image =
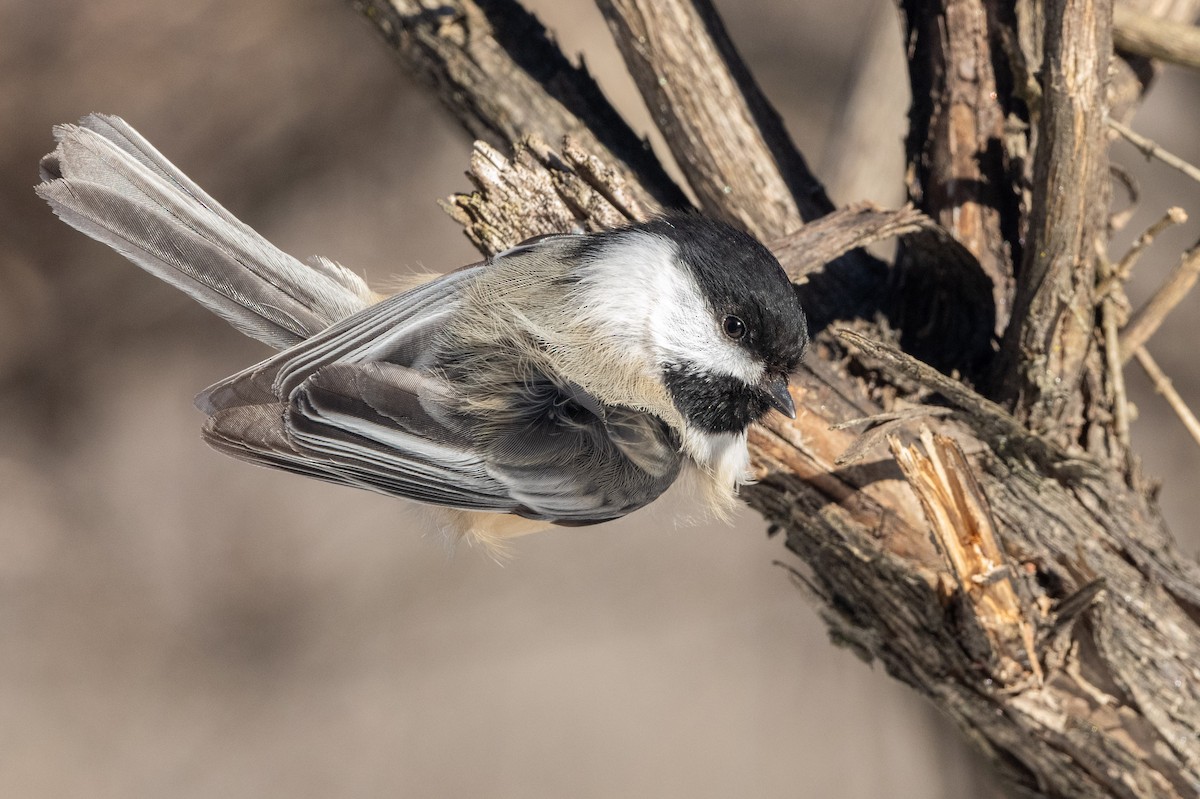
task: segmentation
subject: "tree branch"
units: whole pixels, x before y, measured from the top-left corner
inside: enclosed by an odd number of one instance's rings
[[[1014,403],[1018,415],[1035,429],[1055,436],[1060,442],[1099,452],[1109,448],[1100,428],[1089,429],[1092,405],[1104,402],[1093,386],[1104,367],[1095,341],[1095,309],[1096,259],[1102,245],[1109,184],[1104,121],[1105,87],[1111,51],[1111,0],[1047,0],[1041,92],[1027,248],[1019,273],[1013,316],[1003,341],[998,381],[1002,394]]]
[[[906,144],[910,167],[907,181],[910,198],[972,252],[992,284],[995,332],[1001,332],[1009,317],[1013,288],[1013,252],[1021,252],[1016,227],[1020,216],[1019,195],[1008,189],[1010,165],[1005,146],[1008,110],[1001,103],[1010,93],[998,91],[998,82],[1011,79],[1002,48],[992,44],[987,4],[980,0],[900,0],[910,50],[909,75],[913,100],[909,115],[910,125]],[[946,289],[939,269],[923,278],[907,274],[916,294]],[[899,266],[902,274],[910,270],[902,256]],[[993,65],[1001,63],[1003,71],[998,76]]]
[[[1133,317],[1123,330],[1120,339],[1120,359],[1122,364],[1126,363],[1136,351],[1144,346],[1159,328],[1166,317],[1184,298],[1200,277],[1200,242],[1185,254],[1179,264],[1168,279]]]
[[[1125,138],[1148,158],[1157,158],[1166,164],[1176,169],[1192,179],[1200,183],[1200,169],[1183,159],[1164,149],[1152,140],[1140,135],[1131,128],[1115,120],[1110,118],[1107,123],[1111,128]]]
[[[599,0],[598,4],[608,22],[621,53],[669,147],[706,213],[729,220],[763,239],[785,234],[834,207],[790,140],[779,119],[746,70],[708,0]]]
[[[852,354],[830,336],[819,337],[813,353],[794,379],[797,419],[769,415],[749,436],[760,482],[744,489],[746,501],[785,534],[788,548],[803,561],[804,577],[836,642],[853,648],[934,701],[989,756],[1017,789],[1030,795],[1084,797],[1192,797],[1200,786],[1200,569],[1176,551],[1151,498],[1132,487],[1106,460],[1066,455],[1057,435],[1032,432],[994,401],[877,340],[887,332],[860,320]],[[451,198],[451,209],[487,253],[548,229],[591,229],[644,214],[626,173],[569,139],[560,154],[534,137],[510,159],[481,144],[471,165],[476,192]],[[1083,68],[1066,42],[1046,60],[1048,105],[1062,106],[1037,128],[1040,190],[1035,191],[1038,242],[1065,242],[1066,250],[1026,257],[1043,272],[1032,284],[1030,309],[1046,315],[1061,344],[1066,325],[1060,305],[1034,302],[1067,272],[1065,306],[1071,307],[1093,260],[1104,207],[1082,187],[1065,200],[1051,191],[1066,175],[1093,178],[1094,161],[1082,168],[1065,160],[1075,144],[1081,157],[1094,160],[1092,120],[1057,118],[1072,108],[1085,118],[1099,114],[1059,96]],[[771,243],[791,273],[806,278],[807,302],[836,304],[837,263],[815,270],[815,262],[887,231],[926,239],[931,256],[974,259],[954,238],[908,208],[891,213],[863,207],[843,212]],[[937,435],[926,438],[926,452],[905,449],[912,481],[905,478],[892,454],[866,442],[852,466],[838,460],[861,440],[839,423],[888,414],[899,453],[916,420],[925,420]],[[958,520],[945,525],[942,550],[930,543],[930,514]],[[1085,306],[1086,333],[1094,335],[1096,309]],[[1091,19],[1086,12],[1058,31],[1070,33]],[[1084,263],[1076,275],[1064,252]],[[953,411],[928,404],[941,398]]]
[[[626,183],[643,204],[686,208],[687,199],[665,172],[646,141],[636,136],[583,67],[571,64],[534,16],[513,0],[350,0],[350,4],[375,26],[406,67],[424,79],[471,136],[506,150],[527,134],[549,142],[559,142],[565,134],[575,136],[588,151],[597,154],[626,177]]]
[[[1200,422],[1183,399],[1174,388],[1173,383],[1144,347],[1140,347],[1133,353],[1152,382],[1157,393],[1161,394],[1183,424],[1188,432],[1196,443],[1200,445]]]
[[[965,729],[1015,783],[1041,795],[1096,797],[1187,797],[1200,780],[1200,687],[1187,676],[1183,690],[1175,683],[1200,660],[1200,575],[1195,565],[1176,554],[1154,508],[1143,495],[1105,477],[1102,465],[1067,457],[1053,444],[1030,433],[1005,411],[954,380],[860,336],[853,341],[869,353],[854,369],[825,345],[794,378],[798,418],[793,422],[773,414],[749,434],[760,482],[744,490],[749,504],[786,532],[788,547],[806,562],[833,639],[885,664],[888,671],[930,697]],[[976,453],[965,465],[990,506],[1004,563],[995,564],[1012,582],[1035,636],[1033,658],[991,634],[969,591],[961,591],[930,539],[925,514],[890,457],[865,453],[865,461],[845,468],[837,460],[858,438],[836,424],[911,405],[891,392],[870,390],[850,374],[865,369],[909,376],[951,401],[956,412],[937,426]],[[484,225],[484,250],[495,251],[539,230],[534,219],[549,205],[569,224],[589,227],[620,211],[603,199],[619,187],[596,188],[590,200],[571,207],[563,198],[593,180],[569,177],[565,159],[529,147],[513,160],[473,162],[474,208],[506,209],[515,222],[506,232]],[[775,247],[794,270],[808,274],[811,263],[790,254],[814,251],[830,254],[888,230],[902,233],[925,224],[911,209],[888,213],[858,208],[796,232]],[[1102,577],[1109,590],[1081,612],[1074,599]],[[853,218],[864,222],[858,238],[844,224]]]

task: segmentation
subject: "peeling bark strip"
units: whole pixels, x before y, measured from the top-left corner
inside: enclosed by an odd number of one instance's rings
[[[905,235],[930,258],[953,261],[958,272],[980,267],[958,238],[910,207],[890,212],[867,206],[851,207],[770,242],[809,306],[840,322],[837,336],[818,336],[813,353],[793,380],[797,419],[770,416],[749,433],[759,482],[743,490],[746,501],[780,532],[799,561],[788,566],[813,597],[834,641],[883,666],[939,706],[993,762],[1017,793],[1041,797],[1190,799],[1200,792],[1200,566],[1176,550],[1152,498],[1131,486],[1108,458],[1072,455],[1067,447],[1113,432],[1103,413],[1104,361],[1094,356],[1097,314],[1092,304],[1095,259],[1106,206],[1100,91],[1108,51],[1105,0],[1050,0],[1042,108],[1031,143],[1035,160],[1027,249],[1018,278],[1022,306],[1004,343],[1017,414],[999,403],[999,391],[980,393],[893,346],[899,336],[872,317],[847,318],[873,273],[838,255],[880,235]],[[603,227],[646,216],[654,206],[636,174],[581,136],[545,135],[526,119],[533,133],[510,155],[478,142],[469,175],[477,190],[450,198],[446,206],[484,253],[496,252],[536,233]],[[847,420],[881,421],[896,441],[889,453],[877,430],[858,437]],[[717,52],[714,42],[668,39],[656,45],[685,52]],[[750,212],[717,195],[710,199],[727,218]],[[528,109],[479,105],[472,113],[524,115]],[[442,93],[474,92],[465,82],[436,84]],[[906,445],[924,422],[924,453]],[[414,61],[440,63],[438,53],[413,49]],[[539,89],[529,108],[545,108],[551,92]],[[636,48],[632,31],[616,30],[623,48]],[[933,159],[931,170],[950,169],[955,160]],[[1020,31],[1007,30],[1006,41],[1028,43]],[[984,169],[980,180],[1001,179]]]
[[[584,151],[570,138],[565,140],[563,154],[555,152],[539,139],[530,137],[517,142],[511,160],[484,142],[476,142],[468,176],[478,189],[470,194],[457,194],[442,203],[443,208],[462,225],[467,236],[484,255],[492,255],[531,237],[574,230],[592,231],[616,227],[650,217],[652,211],[642,204],[634,187],[628,184],[621,173]],[[531,196],[540,198],[536,204],[530,202]]]
[[[1111,0],[1046,0],[1040,112],[1036,127],[1033,192],[1026,252],[1017,280],[1013,319],[1004,337],[999,386],[1002,395],[1014,403],[1017,415],[1034,429],[1064,444],[1108,457],[1119,454],[1101,425],[1094,424],[1093,405],[1103,411],[1103,360],[1097,347],[1094,291],[1097,255],[1103,251],[1109,184],[1105,120],[1105,86],[1111,54]]]

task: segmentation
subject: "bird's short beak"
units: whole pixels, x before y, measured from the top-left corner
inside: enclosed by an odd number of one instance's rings
[[[761,386],[766,394],[771,406],[784,415],[791,419],[796,419],[795,406],[789,391],[789,385],[788,376],[784,374],[768,373],[764,378]]]

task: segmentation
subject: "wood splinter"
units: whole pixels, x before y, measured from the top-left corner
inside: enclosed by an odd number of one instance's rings
[[[1034,625],[1028,618],[1012,582],[1013,571],[998,543],[996,528],[986,499],[958,443],[951,437],[933,434],[923,426],[920,436],[924,451],[914,445],[906,446],[893,436],[889,437],[890,448],[905,477],[917,495],[954,582],[953,589],[964,595],[986,635],[999,664],[994,676],[1003,683],[1013,685],[1025,674],[1031,674],[1039,687],[1044,683],[1044,675],[1034,643]]]

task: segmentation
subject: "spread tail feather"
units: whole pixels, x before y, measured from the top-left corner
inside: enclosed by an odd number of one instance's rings
[[[374,295],[358,275],[325,258],[306,264],[279,250],[214,201],[119,117],[91,114],[77,124],[54,127],[58,147],[41,160],[41,183],[36,190],[65,222],[120,252],[140,267],[180,289],[248,335],[279,349],[290,347],[372,303]]]

